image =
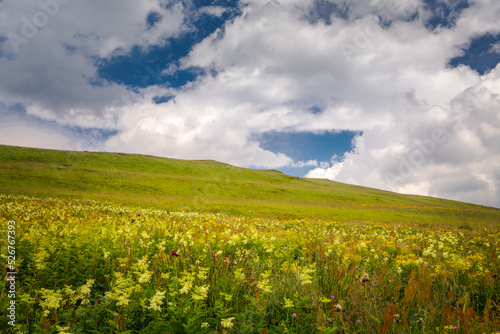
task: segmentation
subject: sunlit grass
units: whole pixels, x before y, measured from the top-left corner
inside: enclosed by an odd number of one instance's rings
[[[13,147],[0,145],[0,193],[32,195],[43,197],[76,198],[102,200],[119,204],[180,211],[207,212],[273,218],[300,219],[323,219],[350,222],[374,221],[384,223],[406,223],[440,227],[472,226],[478,224],[494,227],[500,223],[500,210],[491,208],[428,197],[404,195],[368,188],[334,182],[327,180],[296,178],[274,171],[240,168],[213,161],[191,161],[112,153],[71,152]]]

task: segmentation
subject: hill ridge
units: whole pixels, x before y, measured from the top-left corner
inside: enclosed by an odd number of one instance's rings
[[[497,225],[500,221],[500,209],[430,197],[399,194],[394,192],[347,184],[321,179],[298,178],[273,170],[264,170],[238,167],[213,160],[186,160],[135,154],[53,150],[0,145],[0,193],[17,193],[64,197],[71,196],[82,198],[105,200],[118,203],[173,209],[184,209],[196,211],[223,212],[231,214],[297,218],[306,217],[337,220],[341,221],[415,222],[423,224],[449,224],[458,222],[463,225],[472,224],[478,219],[488,224]]]

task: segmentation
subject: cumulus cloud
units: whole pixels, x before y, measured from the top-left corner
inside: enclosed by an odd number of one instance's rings
[[[0,48],[0,72],[5,79],[0,81],[0,99],[5,103],[23,103],[30,114],[46,120],[53,120],[61,123],[89,127],[114,127],[120,114],[112,108],[129,103],[130,93],[126,87],[103,80],[97,75],[97,66],[99,62],[114,55],[127,53],[134,47],[146,48],[165,43],[166,38],[177,36],[185,30],[183,5],[179,2],[166,7],[164,3],[157,1],[110,1],[105,4],[97,2],[86,3],[78,1],[62,0],[22,0],[0,2],[1,13],[0,30],[4,34]],[[151,11],[159,14],[161,18],[152,28],[148,28],[146,19]]]
[[[345,154],[343,161],[329,167],[310,171],[307,177],[324,177],[340,181],[365,185],[402,192],[450,198],[470,202],[498,206],[500,189],[498,181],[498,173],[500,169],[500,145],[495,138],[500,138],[500,118],[497,111],[500,106],[500,64],[496,69],[480,78],[479,82],[459,93],[447,103],[445,107],[422,105],[416,105],[409,111],[413,116],[402,118],[389,127],[377,127],[368,130],[356,138],[355,151]]]
[[[125,53],[135,46],[148,47],[152,45],[165,43],[165,39],[180,34],[186,27],[184,23],[184,7],[181,2],[148,0],[139,2],[128,0],[123,1],[112,0],[102,4],[98,2],[87,3],[69,0],[22,0],[20,1],[3,1],[0,5],[2,9],[2,31],[6,31],[10,42],[4,45],[2,51],[12,54],[34,51],[31,41],[42,40],[48,45],[62,44],[72,49],[81,49],[85,54],[106,58],[116,52]],[[153,27],[148,27],[147,18],[151,12],[157,13],[160,19]]]
[[[277,167],[312,167],[308,177],[324,177],[345,182],[405,192],[445,197],[500,206],[499,125],[498,113],[499,67],[483,77],[467,66],[449,67],[449,59],[463,55],[463,46],[479,35],[498,33],[500,3],[489,0],[478,0],[468,6],[452,7],[439,20],[449,20],[450,25],[430,25],[429,21],[437,14],[420,0],[347,1],[343,0],[241,0],[240,14],[192,48],[187,56],[159,72],[173,75],[179,70],[196,70],[197,78],[183,87],[173,88],[153,84],[147,88],[135,89],[101,79],[97,70],[99,62],[129,53],[135,46],[145,51],[196,29],[192,19],[206,14],[221,18],[226,9],[216,5],[195,10],[189,2],[152,0],[139,2],[128,0],[86,3],[73,1],[51,0],[59,4],[58,12],[25,43],[19,42],[17,53],[7,33],[0,40],[0,72],[5,80],[0,81],[0,100],[6,105],[21,104],[31,118],[10,125],[26,132],[33,119],[52,123],[60,127],[97,128],[113,131],[92,144],[95,149],[194,159],[214,159],[242,166]],[[341,162],[295,161],[286,155],[265,151],[254,139],[256,134],[272,130],[292,132],[305,131],[315,132],[348,130],[363,133],[354,139],[354,150],[345,154]],[[34,21],[41,8],[38,2],[29,0],[0,2],[0,31],[23,35],[23,25]],[[153,99],[163,96],[173,97],[165,103],[156,104]],[[156,20],[147,23],[152,12]],[[10,143],[17,141],[9,134]]]

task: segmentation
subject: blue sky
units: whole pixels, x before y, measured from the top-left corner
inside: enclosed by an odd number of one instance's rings
[[[310,132],[279,132],[272,131],[265,132],[253,138],[257,140],[262,148],[277,153],[283,153],[297,161],[303,161],[305,162],[317,160],[326,164],[335,161],[339,161],[345,152],[353,151],[352,140],[358,133],[347,131],[337,132],[312,133]],[[312,168],[309,164],[304,166],[286,166],[277,168],[281,171],[289,175],[301,177],[305,176]]]
[[[204,1],[182,0],[110,0],[103,3],[87,3],[70,0],[3,0],[0,4],[0,144],[62,149],[138,153],[186,159],[213,159],[245,167],[277,169],[291,175],[323,178],[402,192],[443,197],[500,207],[500,118],[499,114],[500,4],[492,0],[381,0],[368,2],[359,0],[226,0]]]

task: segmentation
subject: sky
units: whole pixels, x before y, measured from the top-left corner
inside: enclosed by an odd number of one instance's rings
[[[183,159],[211,159],[244,167],[274,169],[296,176],[321,178],[404,193],[426,195],[500,207],[500,17],[500,1],[492,0],[128,0],[85,1],[76,0],[0,0],[0,144],[56,149],[135,153]]]

